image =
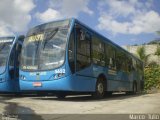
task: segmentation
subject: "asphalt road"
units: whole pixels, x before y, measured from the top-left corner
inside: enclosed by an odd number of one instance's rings
[[[4,115],[7,114],[34,114],[38,116],[35,116],[41,119],[40,115],[45,114],[54,114],[58,115],[58,117],[56,115],[56,119],[59,118],[64,118],[62,117],[67,115],[65,114],[92,114],[93,119],[95,118],[93,114],[150,114],[148,113],[155,114],[159,114],[160,116],[160,93],[156,93],[154,94],[139,94],[135,95],[115,94],[113,95],[105,98],[101,100],[95,100],[90,96],[84,95],[86,96],[69,96],[63,100],[58,100],[56,97],[52,96],[33,96],[35,95],[29,96],[14,97],[12,96],[0,96],[0,113]],[[62,114],[64,115],[59,115],[57,114]],[[112,115],[113,116],[108,116],[110,117],[114,116]],[[75,115],[76,119],[77,120],[77,118]]]

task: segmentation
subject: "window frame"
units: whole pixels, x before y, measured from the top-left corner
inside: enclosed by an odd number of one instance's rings
[[[76,58],[75,54],[76,52],[76,48],[75,44],[76,46],[75,38],[76,40],[75,33],[75,29],[74,27],[70,33],[68,45],[68,62],[70,69],[73,75],[74,72],[75,74],[76,68],[76,62],[75,64]],[[71,41],[71,38],[73,34],[73,42],[72,40],[73,44],[73,48],[71,49],[73,49],[72,53],[73,51],[72,56],[73,58],[72,59],[74,63],[73,66],[73,71],[70,64],[70,59],[71,61],[70,56],[70,50],[69,52],[70,48],[71,43],[70,45]]]
[[[75,44],[76,48],[75,55],[76,53],[75,59],[76,65],[75,63],[76,68],[75,71],[77,72],[81,70],[86,68],[86,67],[90,66],[92,62],[91,55],[92,55],[91,50],[92,36],[92,34],[83,26],[77,23],[76,22],[74,29],[75,27],[75,42],[76,46]],[[77,35],[78,37],[77,33],[77,29],[83,29],[81,30],[85,31],[86,34],[88,34],[89,38],[87,41],[89,42],[89,53],[88,51],[89,55],[86,55],[78,52],[78,40],[81,40],[79,39],[78,39]],[[78,69],[78,68],[77,64],[78,54],[82,56],[87,57],[88,60],[89,58],[88,62],[89,61],[87,65],[83,68]]]
[[[105,52],[106,54],[105,49],[106,49],[105,46],[106,43],[100,39],[100,38],[95,35],[93,35],[92,38],[91,48],[91,52],[92,54],[91,55],[92,63],[97,65],[105,67],[106,65],[106,57]],[[99,54],[97,58],[96,58],[92,55],[94,55],[94,47],[93,49],[94,45],[94,39],[97,43],[98,41],[98,46],[101,45],[102,45],[100,49],[103,49],[101,50],[97,50],[96,53],[100,53],[100,56]],[[94,59],[94,58],[97,59],[98,59],[96,63]],[[97,47],[98,49],[100,48],[98,47]],[[105,64],[102,63],[103,61],[104,63]],[[103,55],[103,59],[102,57]]]

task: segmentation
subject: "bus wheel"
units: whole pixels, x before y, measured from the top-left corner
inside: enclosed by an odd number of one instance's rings
[[[137,92],[137,85],[134,81],[133,86],[133,94],[136,94]]]
[[[106,96],[112,96],[112,93],[114,92],[110,91],[108,92],[106,92]]]
[[[105,87],[106,89],[105,84],[105,80],[104,82],[103,78],[99,78],[97,81],[96,86],[96,90],[92,95],[94,98],[99,99],[103,98],[105,95],[105,89],[106,91]]]
[[[66,96],[66,94],[60,93],[55,95],[57,96],[56,97],[59,99],[64,99]]]
[[[15,93],[14,96],[17,97],[21,97],[22,95],[22,93]]]

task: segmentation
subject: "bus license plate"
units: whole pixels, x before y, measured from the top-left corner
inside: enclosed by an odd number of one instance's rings
[[[41,87],[42,85],[42,83],[40,82],[34,82],[33,85],[35,87]]]

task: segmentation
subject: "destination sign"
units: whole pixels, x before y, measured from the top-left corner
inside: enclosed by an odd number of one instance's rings
[[[34,70],[38,68],[38,66],[24,66],[21,68],[26,69],[33,69]]]
[[[28,42],[32,42],[41,41],[44,39],[44,34],[36,34],[38,35],[33,35],[28,38]]]
[[[14,41],[11,39],[2,39],[1,41],[0,39],[0,43],[9,43]]]

